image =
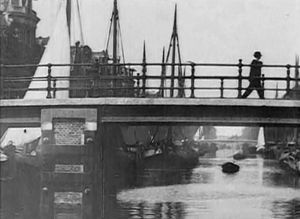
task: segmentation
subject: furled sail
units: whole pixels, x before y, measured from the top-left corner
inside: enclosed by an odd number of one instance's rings
[[[50,63],[57,64],[66,64],[70,63],[70,40],[67,22],[66,7],[66,0],[62,0],[60,5],[59,10],[52,35],[50,37],[48,44],[44,53],[41,59],[40,64],[46,64]],[[48,75],[48,71],[47,67],[38,67],[29,86],[29,89],[43,89],[41,90],[30,90],[25,93],[24,99],[43,99],[47,97],[47,90],[46,92],[47,84],[47,80],[37,80],[41,77],[45,77]],[[61,90],[56,91],[55,97],[61,99],[69,97],[69,91],[67,90],[69,87],[70,66],[52,67],[51,76],[54,77],[65,77],[65,79],[58,79],[56,83],[56,88],[60,89],[62,88],[66,90]]]
[[[261,150],[265,148],[265,143],[264,128],[262,127],[260,127],[258,135],[257,146],[256,144],[257,151]]]

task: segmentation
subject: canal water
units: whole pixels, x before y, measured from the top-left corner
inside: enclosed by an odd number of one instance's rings
[[[160,168],[152,169],[146,169],[135,174],[133,182],[125,187],[118,188],[117,197],[118,214],[119,218],[130,218],[135,219],[139,218],[168,219],[194,219],[198,218],[219,219],[253,219],[300,218],[300,177],[296,176],[281,169],[276,160],[265,160],[260,157],[258,157],[235,162],[240,165],[240,172],[230,175],[222,173],[220,165],[227,161],[232,161],[226,151],[217,151],[216,157],[212,158],[199,158],[199,164],[193,168],[185,169]]]

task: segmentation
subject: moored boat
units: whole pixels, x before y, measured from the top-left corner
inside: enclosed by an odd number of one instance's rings
[[[238,172],[240,168],[237,164],[231,162],[227,162],[225,163],[220,167],[222,167],[222,171],[225,173],[229,173],[230,174]]]
[[[295,173],[300,175],[300,151],[298,150],[297,150],[293,152],[287,151],[282,152],[282,153],[279,159],[279,163],[282,167],[287,169]]]

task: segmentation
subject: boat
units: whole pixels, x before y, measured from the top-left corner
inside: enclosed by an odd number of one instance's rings
[[[238,172],[240,168],[238,165],[232,162],[228,162],[224,163],[221,167],[222,167],[222,171],[225,173],[229,173],[230,174]]]
[[[190,129],[180,127],[164,126],[130,126],[126,125],[121,127],[121,131],[124,142],[122,146],[118,148],[118,153],[122,159],[127,158],[126,164],[130,161],[139,163],[139,166],[148,167],[164,167],[168,166],[173,167],[183,167],[198,163],[198,154],[193,147],[193,143],[192,138],[195,128],[190,127]],[[178,132],[184,130],[190,130],[189,134],[180,132]]]
[[[299,175],[300,175],[300,150],[295,147],[295,143],[289,143],[287,148],[281,154],[279,158],[279,162],[280,166],[286,169]]]
[[[128,159],[140,163],[139,166],[152,166],[152,164],[159,167],[168,165],[173,167],[184,166],[187,164],[194,164],[198,163],[199,154],[194,146],[195,142],[193,139],[200,126],[189,126],[168,124],[170,125],[122,125],[121,128],[124,144],[118,148],[118,152],[124,160],[125,156]],[[172,79],[169,85],[171,88],[169,92],[165,87],[167,82],[162,78],[159,91],[154,95],[158,97],[173,97],[176,95],[179,97],[184,97],[184,80],[181,66],[180,65],[175,69],[175,63],[181,63],[181,59],[179,47],[177,28],[177,5],[175,8],[173,30],[166,59],[164,49],[163,50],[162,63],[168,63],[171,59],[171,63],[174,64],[171,68],[171,73]],[[146,47],[144,41],[143,52],[143,63],[146,63]],[[162,71],[162,76],[166,76],[168,69],[164,68]],[[145,98],[154,94],[148,92],[145,92]],[[177,92],[175,89],[177,83],[180,88]]]
[[[233,156],[233,159],[238,160],[242,160],[247,158],[248,157],[244,154],[240,152],[237,153],[236,152]]]

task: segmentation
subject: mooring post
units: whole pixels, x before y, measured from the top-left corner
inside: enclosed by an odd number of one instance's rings
[[[195,98],[195,65],[193,62],[191,65],[191,94],[190,96],[191,98]]]
[[[238,98],[241,98],[242,94],[242,69],[243,65],[242,63],[242,59],[239,59],[238,70]]]
[[[52,64],[50,63],[48,64],[48,68],[47,83],[47,97],[45,98],[52,98],[51,95],[51,81],[52,77],[51,76],[51,72]]]

